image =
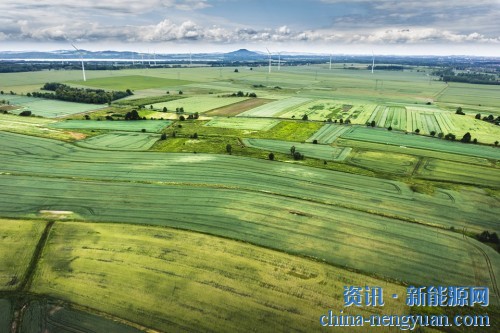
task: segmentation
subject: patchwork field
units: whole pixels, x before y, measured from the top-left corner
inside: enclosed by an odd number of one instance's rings
[[[33,115],[51,118],[58,118],[80,113],[82,113],[97,110],[105,107],[104,105],[86,104],[39,98],[29,97],[18,95],[1,95],[0,99],[4,99],[10,102],[11,105],[17,105],[23,107],[10,112],[17,114],[25,110],[30,110]]]
[[[74,133],[55,129],[45,127],[56,121],[48,119],[36,117],[25,117],[9,114],[0,114],[0,130],[3,131],[24,134],[34,136],[45,137],[67,141],[73,140],[76,138]]]
[[[496,160],[500,159],[500,150],[495,147],[469,144],[465,144],[460,142],[453,142],[446,140],[435,138],[420,136],[413,134],[407,134],[384,130],[385,129],[377,129],[361,127],[351,127],[350,130],[342,134],[342,138],[387,144],[426,149],[473,156],[488,158]]]
[[[215,118],[205,124],[205,126],[214,127],[226,128],[241,129],[254,130],[267,131],[269,130],[279,123],[279,120],[269,119],[261,119],[239,118]]]
[[[326,124],[320,129],[312,136],[305,141],[308,142],[312,142],[316,139],[319,144],[331,144],[339,137],[344,133],[349,130],[349,127],[340,125]]]
[[[166,120],[156,120],[152,121],[148,120],[128,121],[120,120],[108,121],[79,120],[68,120],[59,122],[48,125],[53,128],[83,130],[89,130],[93,129],[98,130],[126,131],[133,132],[141,132],[143,128],[148,132],[158,133],[173,122]]]
[[[297,149],[295,150],[306,156],[304,158],[313,158],[332,161],[343,161],[348,155],[351,149],[349,148],[343,148],[312,144],[295,142],[274,140],[258,139],[244,139],[243,142],[247,146],[264,150],[271,152],[278,152],[286,154],[290,154],[292,145]]]
[[[249,110],[266,104],[273,101],[269,99],[259,98],[252,98],[247,100],[229,105],[229,106],[222,107],[205,113],[206,116],[235,116],[241,113]]]
[[[190,97],[178,100],[161,103],[153,104],[153,108],[161,110],[166,107],[168,111],[174,111],[178,108],[182,107],[187,114],[197,112],[202,113],[229,105],[247,100],[249,98],[241,97],[228,97],[206,96],[197,96],[195,97]]]
[[[333,100],[329,100],[322,99],[318,100],[315,100],[305,104],[303,104],[296,108],[280,115],[280,117],[287,118],[294,118],[301,119],[303,115],[307,115],[309,120],[318,120],[322,121],[330,119],[335,120],[335,119],[340,120],[341,119],[346,120],[351,115],[355,108],[353,105],[347,104],[339,101]]]
[[[145,151],[152,147],[154,143],[160,139],[160,136],[156,134],[139,133],[117,132],[108,133],[100,135],[76,142],[77,145],[83,147],[91,149],[110,150],[140,151]]]
[[[295,97],[291,97],[285,99],[279,100],[260,106],[239,114],[238,116],[251,117],[279,117],[283,114],[297,106],[307,102],[311,100],[305,98]]]

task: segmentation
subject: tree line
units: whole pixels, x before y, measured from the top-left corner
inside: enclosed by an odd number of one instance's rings
[[[40,92],[29,93],[26,95],[35,97],[60,100],[74,102],[93,104],[103,104],[132,95],[133,95],[132,91],[128,89],[125,91],[107,91],[100,89],[77,88],[66,85],[65,84],[52,82],[53,83],[45,83],[41,90],[53,91],[48,93]]]

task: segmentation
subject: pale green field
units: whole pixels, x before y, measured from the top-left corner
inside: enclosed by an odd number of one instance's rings
[[[56,223],[51,232],[32,285],[32,291],[80,304],[166,332],[247,331],[271,332],[284,331],[309,332],[317,329],[319,316],[332,308],[336,313],[343,309],[346,314],[371,314],[372,308],[344,308],[342,295],[345,285],[382,286],[386,295],[399,294],[399,300],[387,300],[383,310],[392,314],[409,312],[404,303],[406,288],[390,283],[320,263],[243,243],[217,237],[165,228],[112,224]],[[391,330],[376,330],[384,333]]]
[[[309,99],[300,98],[296,97],[292,97],[284,99],[275,101],[255,108],[244,112],[238,115],[242,117],[279,117],[283,114],[297,106],[301,104],[309,101]]]
[[[269,119],[261,119],[241,118],[237,118],[217,117],[205,124],[205,126],[214,127],[226,128],[239,129],[254,130],[267,131],[271,129],[279,123],[279,120]]]
[[[246,100],[249,98],[231,97],[220,97],[209,95],[205,96],[198,96],[186,98],[178,100],[161,103],[152,104],[154,109],[161,110],[166,107],[168,111],[174,111],[178,108],[182,107],[184,108],[184,112],[188,114],[197,112],[201,113],[232,104]]]
[[[49,128],[47,126],[56,121],[43,118],[35,117],[24,117],[8,114],[0,114],[0,130],[3,131],[35,136],[51,138],[66,141],[74,140],[75,136],[68,132]]]
[[[152,132],[157,133],[169,126],[172,122],[168,120],[139,120],[135,121],[115,120],[112,121],[108,120],[104,121],[86,120],[68,120],[50,124],[49,126],[53,128],[65,129],[88,130],[92,129],[99,130],[125,131],[136,132],[140,132],[143,128],[148,132]]]
[[[498,105],[500,105],[500,86],[496,85],[474,85],[454,82],[450,82],[446,88],[438,96],[437,100],[442,104],[448,107],[454,111],[459,105],[466,109],[463,111],[470,111],[475,112],[481,109],[494,112],[498,115],[499,114],[498,109]],[[495,112],[495,107],[498,111]],[[492,109],[488,107],[493,107]]]
[[[280,117],[287,118],[293,118],[301,119],[304,114],[307,115],[309,120],[317,120],[322,121],[330,119],[335,120],[335,119],[340,120],[340,119],[347,120],[356,107],[347,103],[343,103],[342,101],[321,99],[312,101],[306,104],[303,104],[294,109],[280,115]]]
[[[186,85],[191,83],[191,81],[180,80],[155,77],[142,75],[132,75],[128,76],[118,76],[99,78],[91,79],[84,82],[80,81],[69,81],[69,83],[104,89],[125,91],[126,89],[137,90],[141,90],[151,88],[158,88],[167,89],[171,87],[176,87]]]
[[[51,118],[58,118],[79,113],[82,113],[97,110],[106,107],[103,105],[87,104],[62,101],[16,95],[2,95],[0,98],[10,101],[10,105],[18,105],[23,107],[21,108],[10,112],[18,114],[25,110],[30,110],[33,115]]]
[[[247,146],[260,149],[271,152],[277,152],[285,154],[291,154],[291,147],[293,146],[297,149],[295,150],[306,156],[304,158],[313,158],[331,161],[342,161],[349,155],[351,148],[330,147],[332,146],[285,141],[260,139],[243,139],[244,144]]]
[[[121,151],[121,150],[128,151],[146,151],[154,145],[161,137],[157,134],[139,133],[121,132],[114,132],[100,135],[75,142],[78,146],[91,149],[108,150],[112,151],[116,150]]]
[[[0,253],[2,254],[0,257],[0,290],[6,291],[15,290],[25,277],[26,270],[39,240],[45,227],[45,223],[41,221],[29,221],[7,220],[2,220],[0,224]]]
[[[349,130],[350,127],[346,126],[329,124],[326,124],[320,129],[312,136],[305,141],[308,142],[312,142],[316,140],[321,144],[330,144],[332,143],[345,132]]]
[[[348,163],[354,164],[361,167],[379,172],[384,172],[389,174],[404,175],[411,175],[417,164],[418,158],[414,156],[395,153],[391,153],[386,151],[357,151],[349,155]]]

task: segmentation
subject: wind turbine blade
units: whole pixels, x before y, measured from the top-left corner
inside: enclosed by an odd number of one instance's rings
[[[271,55],[271,53],[267,47],[266,48],[266,49],[269,55]]]
[[[79,51],[79,49],[72,43],[71,42],[72,47],[77,51]]]

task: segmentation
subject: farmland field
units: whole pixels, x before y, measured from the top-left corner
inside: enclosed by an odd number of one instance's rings
[[[298,152],[304,154],[306,158],[314,158],[332,161],[343,161],[348,155],[350,151],[350,148],[342,148],[323,145],[318,145],[307,143],[301,143],[295,142],[274,140],[258,139],[244,139],[243,141],[247,146],[264,150],[271,152],[278,152],[286,154],[290,154],[290,149],[293,145]]]
[[[306,98],[295,97],[291,97],[285,99],[279,100],[260,106],[239,114],[238,116],[251,117],[280,117],[280,116],[298,105],[305,103],[310,100]]]
[[[353,284],[384,285],[384,291],[401,295],[400,299],[384,307],[392,313],[403,313],[408,310],[403,301],[404,287],[312,261],[238,242],[206,235],[164,228],[111,224],[56,223],[46,246],[33,282],[33,291],[95,308],[100,311],[131,320],[140,324],[147,324],[165,331],[248,331],[256,328],[260,331],[293,330],[299,332],[308,332],[317,327],[317,316],[323,312],[325,307],[339,309],[340,305],[336,300],[341,294],[346,281]],[[357,309],[343,309],[348,313],[360,313],[368,315],[369,310]],[[56,312],[55,317],[62,318]]]
[[[346,126],[327,124],[320,129],[312,136],[305,141],[308,142],[312,142],[316,140],[321,144],[330,144],[332,143],[345,132],[350,128]]]
[[[469,144],[464,144],[460,142],[453,142],[436,138],[427,137],[410,134],[391,132],[386,130],[360,127],[351,127],[351,130],[343,134],[342,133],[342,138],[372,142],[426,149],[466,155],[495,159],[500,159],[500,151],[494,147]]]
[[[143,151],[145,151],[152,147],[155,142],[159,140],[160,136],[156,134],[120,132],[113,132],[96,136],[80,141],[76,142],[77,145],[83,147],[92,149],[109,150]]]
[[[11,105],[17,105],[23,107],[19,109],[13,110],[10,112],[17,114],[25,110],[30,110],[34,115],[51,118],[58,118],[79,113],[82,113],[97,110],[105,107],[105,105],[101,105],[77,103],[55,100],[15,95],[2,95],[1,99],[9,101]]]
[[[258,130],[265,131],[269,130],[279,123],[279,120],[269,119],[261,119],[239,118],[225,118],[219,117],[212,120],[205,124],[205,126],[213,127],[230,128],[237,129]]]
[[[11,326],[10,326],[13,313],[11,303],[9,300],[0,298],[0,331],[3,332],[8,332],[11,328]]]
[[[65,129],[86,130],[94,129],[97,130],[104,130],[121,131],[140,132],[143,128],[148,132],[152,132],[156,133],[169,126],[172,122],[168,120],[158,120],[152,121],[148,120],[128,121],[121,120],[109,121],[78,120],[77,120],[68,120],[59,122],[48,125],[53,128]]]
[[[135,75],[131,75],[129,76],[121,76],[109,77],[90,79],[84,82],[80,81],[69,81],[69,83],[104,89],[125,91],[126,89],[137,90],[152,88],[165,88],[181,86],[191,83],[190,81],[171,79],[167,79],[149,76]]]
[[[0,253],[3,253],[0,257],[0,290],[13,290],[17,288],[23,279],[32,255],[45,227],[45,223],[40,221],[32,221],[26,222],[14,220],[2,220],[0,227]]]
[[[45,118],[0,113],[0,332],[119,333],[154,332],[313,332],[319,329],[318,317],[332,309],[334,314],[412,314],[420,312],[454,315],[457,308],[411,308],[405,305],[407,286],[488,286],[492,332],[498,331],[500,307],[500,249],[494,238],[500,233],[500,151],[493,143],[500,138],[500,126],[473,118],[476,113],[499,115],[495,86],[440,82],[432,76],[433,66],[406,66],[404,71],[368,70],[366,63],[350,63],[347,57],[328,69],[328,62],[295,66],[285,53],[281,69],[268,72],[266,55],[251,65],[206,67],[181,63],[165,68],[143,68],[112,70],[88,70],[86,83],[81,80],[81,71],[63,70],[0,74],[0,83],[6,112],[17,113],[38,105]],[[132,89],[135,94],[107,105],[81,111],[81,104],[27,98],[27,92],[38,91],[44,82],[60,82],[76,86],[116,90]],[[345,286],[383,286],[385,307],[344,306],[343,301]],[[458,142],[466,131],[481,144],[466,144],[437,138],[437,133],[455,133]],[[148,120],[133,121],[116,120],[135,110]],[[239,91],[257,94],[258,98],[228,96]],[[306,158],[295,160],[290,152],[292,146]],[[418,128],[421,134],[436,132],[436,137],[412,134]],[[378,328],[373,332],[394,332],[394,328]],[[352,332],[351,328],[336,327],[339,332]],[[454,114],[459,105],[467,115]],[[414,331],[436,332],[426,326]],[[463,311],[480,312],[477,306]],[[365,125],[373,120],[378,128]],[[64,120],[47,118],[64,116]]]
[[[153,108],[161,110],[166,107],[168,111],[174,111],[178,108],[184,108],[185,113],[196,113],[194,112],[202,113],[229,105],[247,100],[249,98],[241,97],[227,97],[205,96],[197,96],[161,103],[153,104]]]

